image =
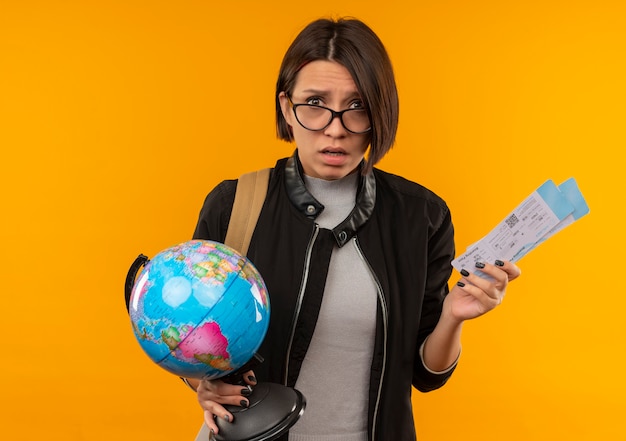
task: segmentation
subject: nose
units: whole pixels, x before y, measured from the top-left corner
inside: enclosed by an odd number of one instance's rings
[[[348,132],[344,126],[341,117],[343,116],[339,114],[335,114],[329,125],[324,129],[324,133],[331,136],[345,136]]]

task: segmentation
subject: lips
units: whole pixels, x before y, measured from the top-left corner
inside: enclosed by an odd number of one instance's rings
[[[346,155],[346,151],[340,148],[330,147],[328,147],[322,150],[323,155],[324,154],[334,156],[341,156]]]

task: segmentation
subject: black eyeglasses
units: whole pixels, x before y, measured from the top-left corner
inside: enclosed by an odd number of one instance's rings
[[[310,104],[294,104],[288,96],[297,121],[304,128],[311,131],[321,131],[328,127],[337,116],[343,127],[349,132],[356,134],[362,134],[371,130],[371,123],[366,109],[347,109],[340,111],[335,111],[329,108],[322,106]]]

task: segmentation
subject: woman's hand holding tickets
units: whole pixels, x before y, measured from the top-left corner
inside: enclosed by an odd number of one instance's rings
[[[442,314],[446,315],[453,320],[460,322],[478,317],[492,310],[502,302],[509,282],[520,276],[521,270],[513,262],[496,260],[493,264],[480,262],[476,262],[476,269],[489,277],[482,277],[465,269],[461,270],[462,277],[453,288],[445,300]]]

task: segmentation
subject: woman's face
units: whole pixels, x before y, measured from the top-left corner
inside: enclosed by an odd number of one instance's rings
[[[279,97],[284,118],[291,128],[301,162],[306,175],[327,180],[334,180],[342,178],[355,171],[363,158],[369,144],[369,133],[361,134],[354,134],[345,129],[338,117],[334,118],[328,127],[319,131],[313,131],[303,128],[296,119],[288,97],[282,91]],[[299,71],[291,98],[293,104],[312,104],[327,107],[336,111],[352,108],[362,108],[363,104],[355,83],[347,69],[335,61],[317,60],[307,64]]]

